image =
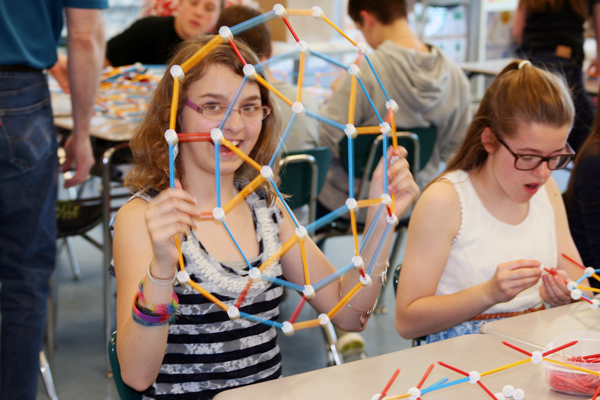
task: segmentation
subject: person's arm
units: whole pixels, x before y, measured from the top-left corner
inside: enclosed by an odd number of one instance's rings
[[[104,53],[104,36],[101,10],[92,9],[66,8],[66,15],[68,34],[67,39],[68,61],[68,77],[71,94],[74,126],[72,133],[65,143],[66,159],[63,165],[63,172],[67,171],[71,166],[73,160],[76,166],[76,171],[73,177],[65,181],[65,187],[73,186],[81,183],[86,180],[89,172],[94,163],[94,158],[90,138],[90,123],[94,109]]]
[[[523,5],[520,0],[514,15],[512,31],[513,35],[518,42],[521,42],[525,25],[526,17],[526,13],[524,9]]]
[[[413,210],[409,226],[404,260],[398,283],[396,303],[396,330],[405,338],[414,338],[445,330],[471,319],[497,303],[508,301],[524,290],[536,284],[540,277],[539,261],[531,260],[516,260],[497,265],[495,275],[487,281],[453,294],[436,296],[436,290],[448,260],[453,240],[458,233],[461,223],[461,205],[457,192],[449,182],[441,181],[433,184],[424,191]]]

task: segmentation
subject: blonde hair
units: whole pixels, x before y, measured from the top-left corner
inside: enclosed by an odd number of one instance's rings
[[[126,186],[134,192],[152,189],[160,191],[169,187],[168,145],[163,135],[169,127],[171,105],[173,89],[173,79],[167,72],[156,88],[147,113],[137,128],[130,145],[134,157],[135,167],[125,180]],[[244,77],[243,65],[228,43],[223,43],[210,52],[205,58],[187,72],[181,86],[177,111],[177,116],[182,112],[190,85],[203,77],[209,66],[217,64],[228,68],[238,75]],[[263,105],[271,106],[272,112],[263,122],[259,137],[249,156],[260,165],[268,165],[271,158],[281,138],[279,115],[275,108],[273,99],[269,91],[263,87],[259,86]],[[214,36],[206,35],[182,42],[170,62],[167,71],[174,65],[181,65],[211,40]],[[251,181],[259,173],[245,162],[235,173],[235,181]],[[233,40],[246,61],[251,64],[258,64],[258,59],[246,44]],[[270,204],[274,201],[276,193],[267,182],[259,188],[267,195]],[[181,158],[175,160],[176,176],[182,183],[185,172]],[[277,159],[272,167],[277,177],[278,165]],[[181,133],[181,127],[177,121],[176,131]]]

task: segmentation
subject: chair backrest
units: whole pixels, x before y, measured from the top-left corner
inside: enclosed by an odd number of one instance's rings
[[[108,352],[114,381],[117,388],[118,393],[121,400],[140,400],[143,398],[143,394],[136,391],[124,383],[121,377],[121,372],[119,362],[117,357],[116,346],[117,333],[116,331],[112,333],[110,340],[108,344]]]
[[[308,204],[310,209],[309,216],[309,222],[313,222],[315,213],[316,199],[324,184],[329,166],[331,155],[329,148],[325,147],[318,148],[286,153],[280,161],[280,181],[279,190],[290,197],[286,200],[291,209],[295,209]]]

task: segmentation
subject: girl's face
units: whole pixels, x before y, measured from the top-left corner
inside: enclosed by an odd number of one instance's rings
[[[231,103],[241,83],[243,78],[232,71],[229,67],[215,64],[210,65],[201,79],[191,84],[187,93],[187,99],[194,103],[202,110],[203,114],[186,105],[180,115],[180,124],[183,133],[209,133],[214,128],[218,128],[221,119],[215,121],[214,110],[220,109],[224,112]],[[243,108],[247,111],[253,107],[262,107],[261,95],[258,84],[254,82],[249,82],[244,86],[222,131],[224,137],[246,154],[250,154],[258,139],[262,128],[262,120],[242,115],[239,110]],[[215,147],[213,141],[207,142],[194,142],[181,144],[181,155],[187,171],[193,165],[214,174],[215,168]],[[219,153],[221,174],[233,174],[244,162],[236,155],[221,144]]]
[[[214,27],[219,17],[221,10],[221,0],[181,0],[175,20],[175,30],[180,37],[185,40],[200,34],[204,34],[210,32]]]
[[[556,127],[534,123],[527,125],[522,125],[518,128],[516,137],[502,139],[505,145],[498,143],[498,147],[494,150],[493,141],[487,140],[493,133],[487,127],[482,135],[482,139],[489,154],[488,162],[496,182],[507,196],[516,203],[527,203],[531,198],[547,180],[550,176],[552,171],[548,168],[548,164],[545,160],[533,170],[525,171],[515,168],[515,157],[512,153],[519,155],[535,155],[547,157],[568,153],[566,142],[571,125],[565,125],[561,127]]]

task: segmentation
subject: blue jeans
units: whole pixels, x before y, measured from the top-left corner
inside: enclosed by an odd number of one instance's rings
[[[0,400],[36,400],[39,366],[39,354],[43,340],[50,278],[55,266],[56,248],[55,173],[57,165],[57,140],[54,126],[46,77],[42,72],[12,72],[0,71],[0,311],[1,315],[0,338]]]

